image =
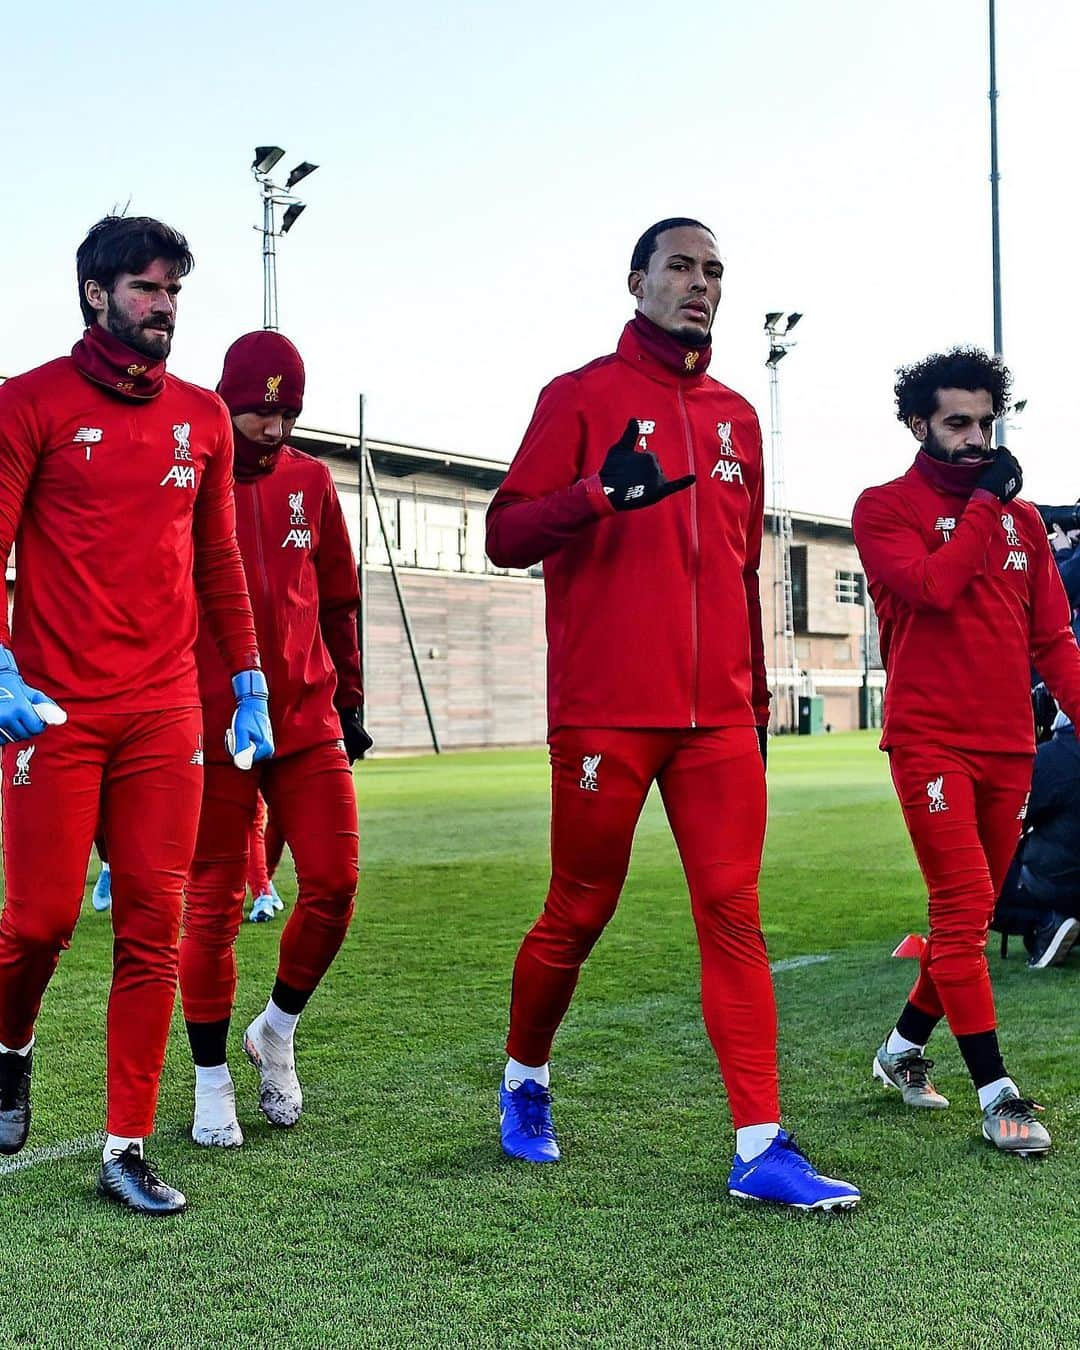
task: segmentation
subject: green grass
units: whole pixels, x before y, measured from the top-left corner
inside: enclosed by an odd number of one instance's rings
[[[830,962],[777,973],[785,1114],[821,1166],[860,1182],[865,1203],[850,1216],[799,1216],[736,1205],[723,1192],[732,1143],[725,1101],[699,1015],[695,948],[683,881],[659,803],[647,807],[621,909],[588,965],[555,1051],[555,1093],[564,1164],[535,1170],[505,1161],[497,1147],[495,1101],[512,958],[546,887],[548,776],[543,753],[499,753],[371,762],[360,769],[363,876],[357,919],[343,952],[303,1021],[297,1044],[308,1107],[296,1131],[271,1132],[255,1111],[254,1075],[233,1050],[247,1145],[235,1154],[196,1150],[187,1139],[192,1076],[179,1024],[172,1040],[152,1157],[191,1199],[189,1214],[156,1224],[104,1206],[92,1196],[95,1155],[84,1153],[0,1176],[0,1345],[147,1347],[315,1346],[564,1347],[1069,1346],[1080,1343],[1078,963],[1036,975],[992,955],[1006,1057],[1013,1073],[1045,1102],[1059,1149],[1041,1163],[1004,1158],[979,1141],[977,1111],[953,1041],[938,1032],[936,1083],[954,1102],[949,1113],[912,1114],[870,1080],[870,1058],[904,998],[914,967],[888,957],[899,936],[924,924],[925,900],[881,756],[868,735],[773,742],[763,908],[773,959],[829,952]],[[88,906],[47,997],[40,1024],[32,1150],[87,1135],[102,1121],[103,1015],[110,960],[110,926]],[[264,1003],[273,970],[279,925],[244,926],[239,943],[241,981],[236,1030]]]

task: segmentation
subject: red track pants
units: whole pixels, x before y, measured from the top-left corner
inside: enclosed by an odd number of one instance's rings
[[[507,1051],[511,1057],[531,1066],[547,1063],[553,1037],[570,1003],[580,968],[615,910],[628,868],[634,831],[651,784],[657,781],[686,875],[700,947],[702,1000],[706,1028],[718,1058],[736,1127],[779,1120],[775,1003],[764,938],[760,928],[757,887],[766,821],[765,777],[755,729],[646,730],[561,728],[552,738],[552,877],[543,913],[525,938],[515,964]]]
[[[45,988],[72,936],[82,902],[86,862],[100,814],[112,869],[113,976],[107,1019],[107,1130],[119,1136],[143,1137],[151,1133],[176,986],[178,935],[183,887],[194,848],[202,783],[200,709],[134,714],[107,714],[79,707],[63,727],[51,727],[32,742],[3,746],[3,831],[7,899],[0,920],[0,1042],[15,1049],[30,1041]]]
[[[282,934],[278,970],[279,980],[301,993],[314,990],[341,947],[352,915],[358,876],[358,824],[354,782],[347,758],[339,743],[326,743],[279,759],[273,758],[245,773],[229,765],[207,764],[197,847],[186,891],[180,961],[181,1000],[186,1021],[197,1023],[217,1022],[231,1016],[236,985],[235,941],[242,919],[249,834],[260,789],[273,819],[291,848],[296,867],[299,896]]]
[[[894,749],[890,752],[891,773],[929,894],[929,938],[909,1001],[930,1016],[945,1016],[953,1033],[959,1036],[994,1030],[996,1019],[985,946],[995,902],[1016,849],[1032,771],[1032,756],[1020,754],[982,754],[932,746]]]
[[[270,892],[270,877],[267,858],[266,839],[267,811],[265,801],[260,792],[256,801],[256,813],[249,831],[246,875],[248,888],[254,900]]]

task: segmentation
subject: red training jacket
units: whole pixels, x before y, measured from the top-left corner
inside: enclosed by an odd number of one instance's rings
[[[549,726],[702,727],[766,725],[768,708],[758,582],[763,513],[761,434],[754,410],[742,397],[706,375],[680,376],[647,351],[630,323],[623,332],[616,352],[555,380],[543,390],[524,440],[487,513],[487,552],[497,566],[522,568],[543,560],[547,610]],[[639,447],[655,454],[669,480],[695,471],[695,485],[645,509],[616,513],[604,493],[597,471],[632,417],[640,421]]]
[[[7,381],[0,389],[0,559],[16,544],[17,577],[11,633],[5,607],[0,607],[0,643],[11,646],[24,678],[64,706],[89,702],[123,713],[199,706],[194,650],[198,626],[197,594],[227,665],[233,673],[259,665],[253,622],[234,530],[231,421],[218,396],[166,373],[160,394],[135,403],[80,375],[71,357],[63,357]],[[210,740],[222,737],[229,718],[206,732]]]
[[[1070,626],[1071,611],[1039,515],[1030,503],[1017,499],[1005,505],[985,489],[963,496],[936,486],[942,476],[922,452],[904,476],[862,493],[855,507],[852,527],[877,613],[887,674],[882,749],[929,743],[987,752],[1030,753],[1035,749],[1029,675],[1033,663],[1074,723],[1080,716],[1080,652]]]
[[[357,630],[359,587],[353,549],[328,466],[289,445],[282,447],[271,471],[235,483],[237,533],[270,694],[270,710],[275,742],[275,759],[342,737],[337,708],[359,707],[363,701]],[[235,704],[227,671],[205,626],[196,651],[206,725],[230,718]],[[208,739],[205,752],[209,761],[228,762],[223,744]]]

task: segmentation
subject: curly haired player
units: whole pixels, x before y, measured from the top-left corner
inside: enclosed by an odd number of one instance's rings
[[[932,1085],[925,1047],[936,1022],[946,1017],[978,1093],[984,1137],[1004,1152],[1026,1155],[1047,1152],[1051,1136],[1005,1070],[996,1033],[995,1009],[984,948],[995,900],[1016,848],[1031,778],[1034,745],[1029,672],[1034,664],[1073,719],[1080,713],[1080,653],[1070,627],[1070,609],[1036,508],[1018,498],[1023,474],[1007,448],[991,449],[992,424],[1007,406],[1011,376],[1001,360],[962,346],[901,369],[896,386],[897,414],[921,445],[914,463],[902,477],[860,495],[852,527],[878,617],[887,676],[882,743],[906,823],[928,888],[930,932],[916,983],[893,1030],[875,1055],[873,1073],[912,1106],[943,1110],[949,1103]]]

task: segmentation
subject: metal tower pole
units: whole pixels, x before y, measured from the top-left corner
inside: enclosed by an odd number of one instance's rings
[[[792,572],[791,561],[792,528],[790,514],[787,509],[782,439],[781,414],[777,357],[768,361],[770,388],[770,439],[772,467],[772,524],[774,571],[773,587],[774,663],[778,683],[782,678],[786,686],[783,701],[784,715],[777,717],[778,729],[785,724],[789,732],[797,729],[796,690],[799,675],[795,655]],[[770,357],[777,349],[772,346]]]
[[[992,265],[994,351],[997,356],[1003,356],[999,199],[999,182],[997,107],[998,96],[996,66],[996,23],[995,0],[989,0],[989,64],[990,86],[989,92],[990,118]],[[1004,444],[1005,432],[1004,417],[995,422],[995,437],[999,445]]]
[[[272,184],[266,181],[263,185],[263,244],[264,298],[264,329],[277,331],[278,321],[276,262],[276,237],[274,225],[274,190]]]

